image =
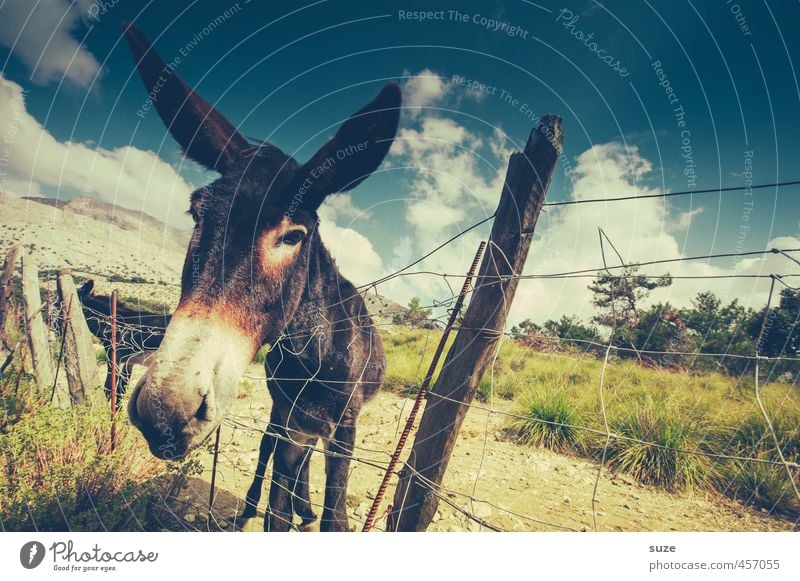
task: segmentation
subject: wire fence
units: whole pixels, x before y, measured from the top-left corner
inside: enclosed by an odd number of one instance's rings
[[[784,471],[789,494],[800,501],[797,485],[800,469],[796,452],[786,449],[795,445],[798,437],[796,426],[780,439],[772,420],[777,410],[768,410],[761,397],[763,387],[762,365],[782,363],[800,364],[800,357],[783,355],[767,356],[761,354],[756,343],[751,354],[678,350],[640,349],[614,344],[616,329],[612,329],[607,342],[556,336],[546,337],[567,352],[543,352],[527,348],[538,357],[556,357],[575,364],[577,347],[583,346],[583,350],[595,349],[603,353],[597,387],[601,427],[555,421],[515,411],[503,402],[495,406],[493,369],[489,371],[489,395],[485,403],[469,403],[470,414],[485,414],[486,418],[476,475],[470,486],[452,486],[433,483],[406,462],[401,469],[410,470],[442,504],[483,530],[508,530],[475,508],[475,505],[492,507],[491,514],[509,516],[540,530],[581,530],[560,522],[539,518],[477,493],[482,479],[482,468],[487,456],[491,430],[498,424],[525,422],[578,431],[598,438],[604,443],[595,457],[596,477],[591,487],[591,528],[598,531],[598,505],[602,492],[602,474],[609,470],[609,450],[613,442],[624,442],[675,455],[701,457],[717,463],[764,466],[769,470],[778,469]],[[753,444],[758,448],[768,438],[772,452],[748,455],[736,452],[732,434],[721,451],[712,450],[706,444],[690,448],[635,437],[615,430],[607,409],[608,375],[614,357],[633,352],[638,356],[668,356],[716,359],[740,359],[754,364],[753,394],[766,429],[762,439]],[[796,255],[800,248],[772,248],[761,251],[728,252],[627,263],[617,254],[619,264],[609,265],[605,260],[605,245],[614,246],[601,231],[602,266],[562,272],[512,275],[521,281],[534,280],[544,281],[605,276],[618,280],[633,276],[656,279],[664,275],[630,274],[623,272],[633,267],[655,266],[729,258],[781,256],[789,266],[800,263]],[[466,233],[491,220],[490,216],[453,237],[403,268],[358,288],[364,293],[377,292],[379,286],[399,277],[432,276],[445,280],[451,293],[421,307],[425,309],[444,309],[446,313],[416,321],[417,326],[429,325],[430,343],[435,341],[435,331],[449,315],[457,295],[450,281],[464,280],[466,275],[425,270],[409,271]],[[800,272],[776,272],[767,274],[719,274],[674,276],[670,278],[692,280],[737,279],[760,279],[772,281],[760,335],[765,332],[769,307],[773,305],[776,283],[796,291],[786,280],[800,276]],[[351,460],[380,474],[390,465],[391,450],[357,445]],[[252,417],[232,417],[225,422],[234,433],[239,429],[262,436],[266,431],[251,423]],[[660,196],[641,196],[579,201],[573,203],[599,202],[741,190],[745,188],[670,193]],[[518,337],[506,331],[498,339],[497,355],[505,342],[515,342]],[[483,277],[469,292],[474,293],[479,287],[499,282]],[[793,185],[798,182],[757,185],[754,189]],[[292,340],[310,339],[314,333],[291,335]],[[350,514],[358,525],[364,524],[364,514]],[[797,526],[797,514],[783,514],[785,518]],[[756,489],[775,474],[763,473]],[[400,413],[394,435],[399,435],[403,418]],[[756,490],[749,497],[738,497],[746,503],[755,500]],[[427,398],[448,398],[432,390]],[[743,374],[730,380],[738,385],[745,378]],[[790,383],[796,388],[798,377],[796,370]],[[313,448],[314,453],[328,454],[324,448]],[[775,497],[775,511],[779,503],[788,499]],[[571,202],[557,202],[544,205],[561,206]],[[377,327],[394,325],[392,323],[374,323]],[[283,379],[279,377],[266,377],[267,381]],[[243,475],[249,475],[248,470],[239,468]],[[489,419],[499,417],[501,421],[493,423]],[[457,324],[454,329],[468,328]],[[272,433],[279,439],[286,436]],[[787,504],[796,505],[790,498]]]
[[[737,496],[746,503],[754,502],[760,491],[779,469],[785,475],[782,495],[772,498],[777,513],[777,505],[799,507],[798,426],[776,426],[774,419],[780,410],[768,409],[762,395],[778,364],[800,364],[800,357],[789,355],[764,356],[760,351],[759,342],[768,329],[768,316],[778,285],[797,291],[788,281],[800,276],[800,272],[781,271],[764,274],[677,275],[670,278],[692,280],[737,279],[770,280],[770,288],[758,339],[754,344],[752,354],[682,350],[665,350],[628,347],[615,342],[618,329],[612,326],[607,341],[558,336],[544,338],[555,346],[553,350],[543,350],[522,344],[512,332],[498,333],[494,358],[488,371],[484,401],[470,403],[471,426],[483,425],[482,432],[472,437],[480,443],[471,481],[463,479],[445,484],[435,484],[405,461],[394,472],[410,471],[438,500],[463,521],[487,530],[601,530],[603,511],[598,508],[606,488],[603,476],[612,468],[615,474],[625,472],[614,448],[616,441],[678,456],[697,457],[747,470],[747,466],[764,466],[767,472],[757,473],[751,496]],[[733,433],[715,440],[723,449],[711,449],[710,438],[691,448],[623,433],[609,409],[609,402],[620,396],[608,385],[615,358],[627,354],[705,359],[739,359],[753,364],[752,395],[765,429],[750,454],[740,453]],[[513,440],[509,426],[521,424],[586,434],[599,443],[586,457],[593,462],[594,478],[590,485],[590,513],[563,519],[547,518],[529,513],[531,507],[517,508],[515,502],[500,502],[497,498],[510,495],[503,482],[496,483],[505,493],[493,495],[487,487],[485,464],[498,445],[529,457],[532,451]],[[521,359],[533,361],[556,357],[565,367],[565,377],[586,360],[600,361],[596,382],[596,407],[599,418],[596,423],[563,421],[523,412],[496,394],[497,382],[496,368],[503,360],[502,349],[509,344],[522,351]],[[769,255],[780,256],[788,266],[800,265],[800,248],[772,248],[760,251],[727,252],[625,263],[604,232],[600,231],[600,249],[603,265],[561,272],[511,275],[521,282],[609,277],[614,282],[634,276],[657,280],[664,275],[630,274],[628,269],[730,258],[763,258]],[[417,378],[426,365],[427,344],[435,344],[442,322],[448,318],[459,294],[450,282],[463,281],[466,275],[413,269],[438,252],[456,242],[459,238],[494,219],[494,214],[470,226],[402,268],[357,288],[362,294],[377,293],[381,286],[400,277],[428,276],[442,278],[450,293],[419,308],[438,310],[441,314],[413,321],[426,346],[420,355]],[[225,419],[225,438],[219,442],[218,453],[236,482],[224,482],[228,489],[242,490],[241,484],[256,475],[252,461],[241,463],[242,449],[233,443],[243,434],[260,438],[266,435],[308,448],[315,455],[324,457],[337,454],[330,447],[309,447],[302,439],[294,440],[291,428],[281,425],[281,432],[262,427],[266,420],[265,409],[250,410],[249,414],[233,413]],[[117,322],[117,347],[130,356],[149,353],[158,348],[166,326],[132,315]],[[393,445],[367,445],[364,440],[354,445],[351,472],[367,469],[371,480],[358,486],[374,493],[384,472],[392,466]],[[730,188],[547,203],[547,207],[743,190]],[[108,336],[109,312],[83,304],[92,331],[101,338]],[[223,508],[210,510],[207,528],[225,528],[232,517],[230,503]],[[409,399],[400,399],[393,438],[399,437]],[[316,330],[280,337],[310,345]],[[500,283],[483,275],[466,294],[474,294],[481,287]],[[278,381],[286,378],[247,373],[245,380]],[[364,524],[367,512],[350,510],[350,518],[359,525]],[[800,181],[755,185],[752,189],[780,188]],[[737,388],[751,377],[743,373],[729,379]],[[796,528],[799,515],[790,511],[781,517]],[[610,265],[606,259],[607,245],[619,261]],[[610,304],[615,322],[618,297],[612,294]],[[48,319],[57,327],[60,315],[51,309]],[[433,390],[428,393],[428,400],[449,398]],[[311,498],[314,508],[325,510],[316,493]],[[376,328],[394,327],[394,321],[373,323]],[[799,366],[788,383],[796,390]],[[179,519],[187,530],[196,530],[200,527]],[[734,491],[717,486],[717,490],[735,497]],[[735,468],[725,473],[734,485]],[[531,471],[523,467],[517,473],[531,477]],[[233,507],[236,513],[245,506],[243,502]],[[378,518],[376,528],[383,529],[382,518]],[[349,319],[328,321],[332,326]],[[461,321],[453,329],[467,329]],[[682,376],[675,375],[678,391]],[[764,376],[763,366],[772,366]]]

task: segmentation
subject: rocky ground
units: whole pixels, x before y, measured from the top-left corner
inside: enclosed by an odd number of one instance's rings
[[[505,531],[594,531],[592,496],[600,464],[584,459],[521,446],[503,439],[504,416],[473,408],[468,415],[444,482],[449,502]],[[637,483],[626,477],[602,471],[597,490],[595,515],[597,531],[792,531],[793,522],[764,513],[711,493],[672,494]],[[213,527],[234,529],[227,521],[240,513],[256,462],[260,433],[269,414],[269,401],[263,381],[263,370],[253,364],[247,374],[253,393],[238,400],[233,413],[233,423],[227,423],[222,431]],[[386,461],[411,406],[411,401],[385,392],[364,408],[359,421],[356,456],[364,460]],[[357,460],[352,466],[348,497],[351,525],[360,530],[383,473]],[[211,454],[203,454],[204,473],[183,492],[183,500],[194,506],[183,515],[197,528],[207,528],[206,509],[211,473]],[[454,508],[442,503],[429,531],[478,531],[487,529]],[[323,499],[324,460],[321,454],[314,454],[311,466],[312,500],[319,514]],[[264,492],[258,518],[243,524],[243,530],[261,530],[266,491]],[[496,411],[504,411],[507,401],[492,405]],[[381,509],[394,494],[391,488]]]
[[[503,438],[505,416],[475,408],[469,412],[444,482],[448,501],[459,509],[442,503],[429,531],[479,531],[482,525],[464,514],[472,514],[500,529],[518,531],[593,530],[606,531],[768,531],[791,530],[795,523],[754,510],[714,494],[677,495],[640,485],[625,477],[601,472],[593,512],[592,499],[599,465],[589,460],[516,445]],[[98,293],[106,293],[115,287],[126,300],[141,298],[151,303],[175,305],[178,297],[178,281],[188,235],[144,215],[86,198],[76,198],[64,204],[45,200],[28,200],[0,194],[0,255],[17,243],[35,256],[41,272],[69,266],[79,276],[96,279]],[[213,528],[232,528],[227,522],[241,511],[256,462],[260,435],[268,417],[270,404],[264,383],[263,369],[253,364],[247,373],[245,395],[237,401],[232,418],[222,431]],[[389,393],[383,393],[366,406],[360,418],[356,455],[359,459],[386,463],[412,402]],[[358,461],[352,464],[348,500],[352,525],[359,529],[382,477],[380,470]],[[201,454],[204,470],[182,493],[180,516],[189,527],[206,529],[206,506],[211,476],[211,453]],[[367,296],[369,307],[378,322],[388,321],[403,308],[382,297]],[[314,454],[311,466],[312,501],[319,507],[323,498],[324,475],[322,455]],[[261,530],[261,517],[243,525],[244,530]],[[510,403],[502,401],[493,404],[494,411],[506,411]],[[390,488],[383,508],[394,494]]]

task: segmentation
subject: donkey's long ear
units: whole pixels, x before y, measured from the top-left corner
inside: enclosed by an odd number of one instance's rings
[[[135,59],[138,71],[161,119],[188,156],[208,168],[224,173],[229,169],[248,145],[247,140],[214,108],[190,87],[162,60],[143,33],[133,23],[123,23],[124,34]]]
[[[80,296],[91,296],[93,292],[95,283],[94,284],[94,280],[90,279],[80,287],[76,293]]]
[[[333,138],[326,143],[298,172],[295,195],[300,194],[303,206],[315,210],[328,194],[347,191],[357,186],[378,167],[386,155],[396,134],[401,106],[401,89],[396,83],[388,83],[374,100],[350,117],[339,129]]]

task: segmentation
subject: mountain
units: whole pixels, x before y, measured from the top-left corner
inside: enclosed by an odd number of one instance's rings
[[[61,268],[70,268],[77,277],[95,279],[98,294],[108,294],[114,287],[126,301],[139,301],[144,308],[162,304],[172,308],[178,303],[180,277],[190,233],[170,226],[149,215],[87,197],[77,197],[65,202],[49,198],[22,198],[0,193],[0,258],[14,245],[20,245],[34,256],[43,278]],[[406,309],[371,290],[364,293],[368,308],[379,324],[390,323],[394,314]]]

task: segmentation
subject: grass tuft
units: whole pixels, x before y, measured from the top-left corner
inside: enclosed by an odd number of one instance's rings
[[[580,415],[576,407],[568,402],[562,389],[549,387],[542,390],[532,390],[522,395],[518,401],[518,415],[523,417],[512,422],[511,433],[518,441],[526,444],[562,452],[575,449],[580,447],[580,432],[577,428],[580,424]]]

